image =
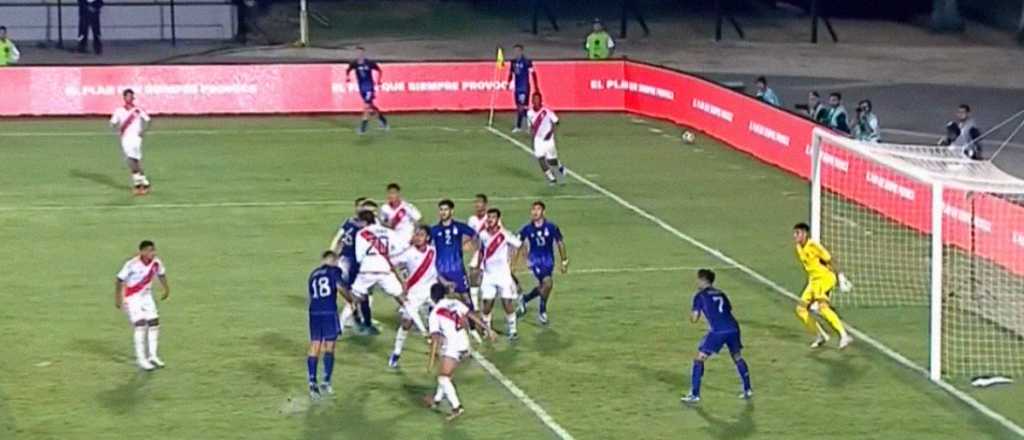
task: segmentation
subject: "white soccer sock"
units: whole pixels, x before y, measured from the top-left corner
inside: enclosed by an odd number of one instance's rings
[[[471,301],[472,301],[475,310],[479,310],[481,306],[480,301],[480,287],[471,287],[470,290]]]
[[[509,329],[510,334],[517,334],[517,315],[515,311],[511,313],[506,313],[506,319]]]
[[[461,407],[461,403],[459,399],[454,385],[449,377],[445,376],[438,376],[438,380],[439,386],[443,388],[444,393],[451,405],[453,409]]]
[[[436,402],[440,402],[445,396],[445,390],[441,383],[440,375],[438,378],[438,385],[433,399],[435,403]]]
[[[347,327],[351,327],[354,323],[353,317],[354,311],[353,307],[347,303],[343,307],[340,317],[340,322],[342,326]]]
[[[400,326],[397,330],[395,340],[393,354],[400,355],[402,352],[407,335],[407,330]]]
[[[555,174],[549,169],[549,170],[544,173],[547,179],[550,180],[556,180]]]
[[[150,186],[150,183],[148,179],[144,174],[140,174],[141,178],[141,184],[144,186]]]
[[[421,334],[427,334],[427,330],[420,315],[418,310],[414,310],[407,305],[402,306],[413,322],[417,329]]]
[[[147,360],[146,351],[146,342],[147,328],[144,326],[135,326],[133,338],[136,357],[138,362],[142,363]]]
[[[149,358],[157,358],[157,352],[159,332],[159,326],[149,326],[148,329],[148,346]]]
[[[491,321],[493,316],[489,313],[482,315],[483,321],[489,329],[492,328]]]

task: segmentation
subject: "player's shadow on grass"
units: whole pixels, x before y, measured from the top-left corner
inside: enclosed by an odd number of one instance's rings
[[[574,344],[570,341],[564,340],[558,332],[550,328],[541,328],[534,338],[534,346],[537,352],[546,355],[556,354],[564,351]]]
[[[280,392],[287,393],[295,383],[294,377],[284,373],[289,369],[282,366],[267,362],[245,362],[245,368],[253,378],[263,382]]]
[[[542,178],[538,167],[537,173],[532,172],[520,166],[514,166],[508,163],[500,161],[493,161],[490,168],[499,175],[512,177],[523,180],[536,179]]]
[[[813,360],[826,366],[826,379],[831,387],[836,388],[844,388],[853,385],[862,379],[867,373],[866,367],[856,365],[861,359],[857,356],[852,354],[850,349],[841,353],[832,353],[830,347],[813,351],[809,355]]]
[[[651,378],[665,385],[666,390],[670,392],[677,392],[683,387],[689,386],[689,371],[681,369],[679,371],[661,370],[652,369],[643,364],[634,364],[632,367],[642,372],[644,376]]]
[[[259,336],[259,343],[263,349],[273,351],[279,354],[300,357],[304,355],[305,347],[301,340],[299,341],[289,339],[279,332],[267,332]]]
[[[77,169],[72,169],[69,173],[70,177],[89,181],[93,183],[112,188],[122,190],[126,188],[125,184],[120,183],[112,177],[108,175]]]
[[[96,339],[80,339],[71,340],[70,349],[80,351],[87,354],[94,355],[102,359],[119,364],[130,363],[133,359],[126,354],[127,352],[120,349],[115,345],[111,345],[109,341]]]
[[[108,409],[118,414],[125,414],[133,410],[135,406],[143,400],[144,393],[142,393],[142,389],[152,374],[160,374],[155,372],[147,372],[139,371],[129,376],[128,381],[109,390],[98,393],[97,398],[102,405]]]
[[[711,437],[718,439],[738,439],[749,438],[756,432],[756,428],[753,416],[754,410],[754,406],[753,402],[747,402],[735,421],[727,421],[712,414],[699,405],[694,407],[695,412],[709,424],[705,429]]]
[[[749,320],[743,322],[743,328],[755,329],[767,332],[770,338],[780,340],[800,340],[807,339],[809,344],[811,338],[804,335],[801,325],[794,316],[790,325],[780,324],[773,322],[765,322],[757,320]]]

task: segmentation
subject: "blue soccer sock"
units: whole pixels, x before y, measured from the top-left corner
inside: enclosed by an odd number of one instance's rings
[[[323,355],[324,373],[324,383],[330,383],[332,377],[334,365],[335,358],[333,352],[328,352]]]
[[[523,123],[525,120],[527,115],[527,111],[525,109],[521,109],[517,111],[516,129],[517,128],[523,128]]]
[[[535,288],[528,293],[528,294],[523,297],[523,304],[527,304],[534,299],[540,296],[539,288]]]
[[[750,375],[748,366],[744,359],[738,359],[735,363],[737,370],[742,382],[744,391],[748,391],[751,390]]]
[[[541,314],[546,314],[547,308],[547,304],[548,300],[546,297],[542,296],[540,297],[539,312]]]
[[[362,325],[368,327],[373,325],[372,317],[372,313],[368,299],[367,298],[360,302],[359,306],[360,314],[362,318]]]
[[[368,124],[368,120],[364,119],[361,122],[360,126],[360,130],[361,132],[365,132],[367,129]]]
[[[700,396],[700,390],[702,377],[704,373],[704,361],[694,360],[691,376],[691,394],[694,396]]]
[[[308,379],[310,384],[317,384],[317,372],[318,358],[315,356],[308,356],[307,361]]]
[[[379,120],[382,125],[387,125],[387,121],[386,117],[382,113],[378,111],[378,116]]]

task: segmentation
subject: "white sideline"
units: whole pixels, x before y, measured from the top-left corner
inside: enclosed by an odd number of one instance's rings
[[[616,194],[581,175],[567,168],[567,174],[594,190],[606,196],[622,206],[636,213],[654,223],[664,230],[711,255],[723,262],[739,270],[769,288],[795,301],[799,300],[798,296],[747,266],[730,257],[719,250],[711,247],[680,231],[668,223],[631,203]],[[997,422],[1005,428],[1021,437],[1024,437],[1024,428],[945,381],[934,381],[937,386],[984,415]],[[861,341],[866,343],[897,362],[927,378],[929,373],[926,368],[920,366],[866,334],[848,325],[847,330]],[[520,141],[492,127],[488,127],[488,130],[528,153],[532,154],[532,149]]]
[[[557,423],[545,410],[509,379],[492,363],[481,354],[474,350],[471,355],[491,376],[497,380],[514,396],[530,410],[559,438],[563,440],[572,440],[575,438]]]
[[[312,206],[345,205],[349,203],[348,198],[341,198],[334,200],[284,201],[251,202],[237,201],[198,203],[128,204],[68,205],[50,205],[0,206],[0,212],[21,211],[62,211],[85,210],[124,209],[175,209],[198,208],[234,208],[267,207]],[[490,197],[490,200],[501,201],[528,201],[548,199],[563,200],[580,200],[597,199],[603,197],[596,194],[582,194],[576,195],[533,196],[498,196]],[[435,203],[443,197],[429,198],[412,199],[411,201],[418,203]],[[473,201],[473,198],[452,198],[453,201]]]
[[[161,129],[147,130],[146,135],[214,135],[227,133],[244,134],[306,133],[335,132],[354,133],[356,128],[340,127],[321,127],[291,128],[284,127],[272,129],[240,128],[186,129]],[[90,130],[88,131],[72,131],[50,132],[39,131],[17,132],[0,132],[0,138],[7,137],[72,137],[95,136],[117,136],[114,131],[104,131]],[[388,128],[389,131],[435,131],[458,132],[479,132],[479,128],[456,128],[444,126],[404,126]]]

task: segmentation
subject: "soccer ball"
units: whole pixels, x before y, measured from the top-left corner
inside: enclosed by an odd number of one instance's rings
[[[685,143],[690,144],[694,143],[695,139],[695,134],[692,132],[687,130],[682,133],[682,139]]]

